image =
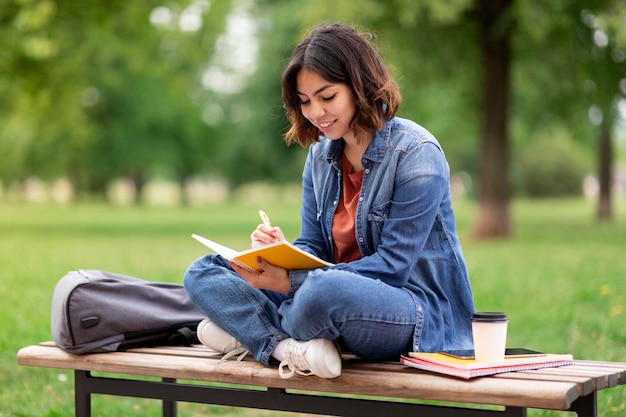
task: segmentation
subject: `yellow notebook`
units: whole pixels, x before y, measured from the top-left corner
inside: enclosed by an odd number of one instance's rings
[[[292,245],[286,241],[281,241],[262,247],[239,252],[193,233],[192,237],[211,249],[218,254],[242,267],[251,271],[260,271],[256,261],[257,257],[261,257],[267,262],[273,265],[289,270],[313,269],[332,266],[333,264],[325,261]]]

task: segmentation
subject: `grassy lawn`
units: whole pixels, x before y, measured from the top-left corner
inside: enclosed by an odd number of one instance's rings
[[[56,282],[66,271],[81,268],[105,269],[158,281],[180,282],[183,272],[191,261],[204,253],[204,247],[189,237],[191,233],[199,233],[238,249],[246,249],[249,244],[249,234],[259,221],[256,205],[234,204],[200,208],[115,208],[98,205],[57,206],[0,204],[0,300],[4,306],[0,311],[0,404],[0,416],[73,416],[73,378],[70,372],[16,366],[16,352],[20,347],[51,339],[49,327],[51,295]],[[514,204],[515,237],[509,240],[475,242],[470,239],[469,231],[475,208],[471,202],[459,201],[455,207],[478,310],[505,310],[510,318],[508,344],[559,353],[572,353],[577,358],[626,362],[626,200],[616,203],[616,220],[608,225],[594,222],[595,204],[579,200],[548,200],[543,201],[519,201]],[[93,416],[159,416],[159,402],[94,396]],[[280,225],[291,240],[298,232],[298,203],[296,197],[262,205],[276,225]],[[180,404],[179,416],[220,415],[237,416],[280,415],[284,414],[219,407]],[[626,387],[599,393],[600,417],[614,417],[626,415]],[[529,417],[570,415],[565,413],[530,410]]]

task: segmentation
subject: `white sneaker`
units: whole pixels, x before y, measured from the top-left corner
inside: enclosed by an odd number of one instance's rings
[[[222,359],[222,361],[236,355],[240,355],[236,360],[241,361],[249,352],[231,335],[207,318],[201,321],[197,327],[197,336],[199,340],[203,345],[216,352],[225,354]]]
[[[281,378],[291,378],[295,373],[306,376],[311,375],[316,375],[323,378],[334,378],[340,376],[342,366],[340,354],[334,342],[327,339],[318,338],[303,342],[291,339],[285,346],[284,355],[284,359],[279,366],[279,374]]]

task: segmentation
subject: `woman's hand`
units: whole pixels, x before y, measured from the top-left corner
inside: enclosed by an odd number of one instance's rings
[[[268,263],[262,258],[258,256],[257,263],[262,270],[261,272],[252,272],[237,265],[229,261],[229,263],[237,273],[249,283],[253,288],[263,289],[285,294],[289,292],[291,285],[290,279],[287,270]]]
[[[251,247],[256,248],[264,246],[280,241],[285,240],[285,237],[282,231],[279,227],[269,227],[264,224],[259,224],[255,230],[252,233],[250,237],[251,239]]]

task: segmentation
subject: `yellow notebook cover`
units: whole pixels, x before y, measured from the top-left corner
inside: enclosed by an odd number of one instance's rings
[[[245,251],[239,252],[219,244],[194,233],[192,237],[222,256],[227,259],[234,262],[242,267],[252,271],[260,271],[256,262],[256,257],[262,257],[267,262],[273,265],[278,266],[287,270],[313,269],[332,266],[333,264],[325,261],[292,245],[286,241],[281,241],[259,248],[250,249]]]

